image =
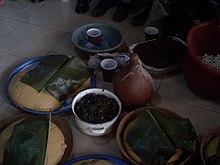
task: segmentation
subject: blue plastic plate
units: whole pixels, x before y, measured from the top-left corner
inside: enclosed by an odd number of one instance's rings
[[[74,163],[84,160],[94,159],[98,158],[99,159],[103,159],[110,162],[115,165],[128,165],[130,164],[125,161],[119,158],[113,156],[94,154],[96,155],[91,155],[81,156],[70,160],[63,164],[66,165],[72,165],[70,164]]]
[[[12,78],[18,73],[22,71],[27,70],[27,71],[36,67],[39,62],[44,59],[48,58],[51,55],[44,55],[46,56],[42,56],[34,58],[23,63],[16,67],[10,74],[7,79],[6,84],[6,90],[7,96],[12,103],[12,104],[18,108],[27,112],[33,113],[36,114],[56,114],[70,110],[71,110],[71,107],[72,101],[74,97],[70,98],[69,98],[64,102],[63,106],[58,109],[54,111],[49,112],[43,111],[38,111],[29,109],[21,106],[16,103],[15,102],[11,97],[9,91],[9,85],[11,81]],[[95,87],[95,76],[91,76],[91,79],[89,88]]]

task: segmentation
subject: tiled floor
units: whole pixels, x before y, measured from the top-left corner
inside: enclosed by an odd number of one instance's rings
[[[71,0],[68,2],[63,2],[60,0],[46,0],[40,3],[32,3],[28,0],[5,0],[4,6],[0,6],[0,93],[0,122],[6,118],[22,112],[11,105],[6,95],[5,88],[5,83],[8,76],[15,66],[28,59],[42,55],[51,54],[58,54],[77,55],[74,49],[71,39],[72,32],[79,26],[90,23],[105,23],[113,26],[119,29],[124,35],[125,40],[128,45],[144,40],[144,36],[143,32],[144,26],[136,27],[131,26],[129,22],[130,17],[121,23],[116,23],[112,21],[112,15],[115,9],[114,7],[103,16],[99,18],[91,17],[89,12],[85,14],[81,15],[74,13],[74,7],[77,0]],[[155,101],[155,104],[169,109],[184,117],[189,118],[194,126],[200,140],[207,131],[212,127],[220,125],[220,100],[205,100],[192,93],[190,89],[187,86],[186,81],[183,75],[179,73],[179,75],[169,78],[154,80],[157,88],[159,99]],[[74,148],[75,156],[98,153],[112,155],[121,157],[115,138],[114,133],[103,137],[92,137],[85,135],[77,130],[73,123],[71,112],[62,115],[68,118],[72,128],[73,126],[75,147]],[[97,82],[97,86],[112,89],[112,84],[103,82],[99,79]],[[94,6],[97,1],[93,0],[90,7]],[[162,13],[157,13],[158,18]]]

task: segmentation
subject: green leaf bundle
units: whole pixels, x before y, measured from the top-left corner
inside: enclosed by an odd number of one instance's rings
[[[8,142],[6,146],[4,156],[3,165],[12,165],[14,164],[19,165],[44,165],[44,161],[45,159],[47,142],[48,136],[49,122],[47,118],[39,118],[31,117],[33,118],[28,118],[22,121],[14,127],[13,133]]]
[[[42,89],[47,91],[53,96],[60,101],[61,101],[65,99],[70,95],[88,79],[90,75],[87,65],[77,57],[73,57],[69,58],[68,56],[62,55],[52,55],[47,58],[40,61],[38,65],[33,69],[29,71],[22,77],[21,82],[22,82],[32,87],[38,91],[39,93]]]
[[[191,123],[187,124],[189,120],[182,122],[183,121],[176,121],[179,119],[172,119],[155,109],[153,110],[146,110],[146,113],[139,118],[128,131],[126,136],[128,144],[134,153],[140,157],[142,161],[146,164],[155,165],[165,165],[170,158],[176,153],[176,149],[179,148],[190,153],[195,153],[195,145],[194,141],[196,137],[194,133],[193,133],[184,127],[191,127]],[[179,124],[183,123],[185,124]]]

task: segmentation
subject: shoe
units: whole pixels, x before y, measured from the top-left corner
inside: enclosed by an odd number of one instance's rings
[[[146,6],[144,10],[144,11],[139,14],[135,16],[131,19],[131,24],[134,26],[139,26],[144,25],[147,19],[151,9],[152,5],[146,5]]]
[[[130,7],[130,3],[128,3],[122,2],[118,7],[115,12],[113,16],[113,20],[116,22],[121,22],[128,17],[128,15]]]
[[[77,2],[75,10],[76,13],[81,14],[88,12],[89,8],[89,0],[77,0]]]
[[[114,3],[112,1],[100,0],[98,4],[96,6],[91,12],[91,15],[94,17],[98,17],[104,15],[108,9],[112,8],[114,5]]]

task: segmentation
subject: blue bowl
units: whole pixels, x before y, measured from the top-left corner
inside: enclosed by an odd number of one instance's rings
[[[110,162],[111,163],[115,165],[129,165],[129,163],[119,158],[113,156],[103,155],[97,154],[93,154],[95,155],[90,155],[82,156],[72,159],[63,164],[64,165],[71,165],[72,163],[76,163],[76,162],[85,160],[94,159],[103,159]]]
[[[80,27],[75,30],[72,35],[72,41],[75,47],[82,51],[83,52],[92,53],[111,52],[115,50],[121,46],[124,40],[122,35],[120,31],[117,29],[113,27],[106,24],[87,24],[85,25]],[[101,30],[103,38],[109,45],[106,47],[94,50],[90,47],[88,45],[88,47],[80,45],[80,41],[83,40],[87,41],[88,42],[87,30],[91,28],[97,28]]]

